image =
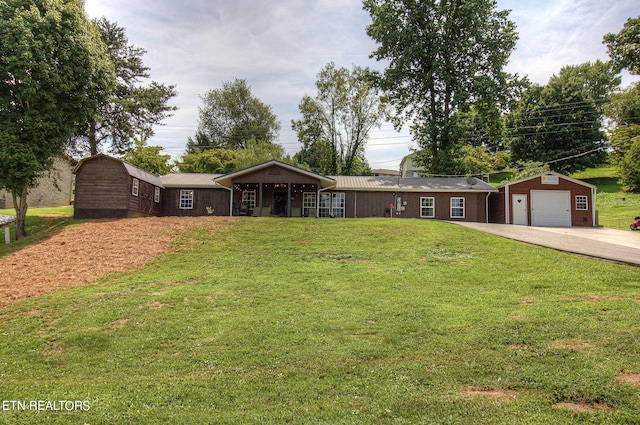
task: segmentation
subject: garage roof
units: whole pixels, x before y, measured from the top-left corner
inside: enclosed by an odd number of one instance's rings
[[[574,179],[563,174],[551,171],[549,171],[532,176],[524,178],[498,186],[501,188],[521,183],[527,181],[543,177],[544,176],[551,176],[561,178],[574,183],[588,187],[592,189],[597,189],[597,187],[581,180]]]

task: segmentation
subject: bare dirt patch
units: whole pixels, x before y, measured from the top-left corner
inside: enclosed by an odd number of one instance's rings
[[[595,303],[604,302],[610,300],[616,300],[621,298],[618,296],[609,296],[601,294],[589,294],[585,300],[584,301],[584,302],[591,303]]]
[[[588,342],[576,340],[557,340],[552,342],[551,346],[555,349],[579,350],[586,350],[592,347],[592,344]]]
[[[516,399],[518,395],[517,391],[503,389],[491,387],[469,387],[461,393],[467,397],[475,397],[482,396],[491,398],[496,399],[500,401],[511,401]]]
[[[0,308],[5,307],[9,302],[43,294],[51,291],[83,285],[92,282],[112,273],[134,270],[142,267],[152,259],[168,251],[172,243],[179,234],[199,226],[203,226],[211,230],[232,219],[217,217],[151,217],[116,220],[99,220],[68,227],[52,237],[40,243],[27,247],[8,256],[0,258]]]
[[[582,403],[562,402],[564,403],[557,403],[552,406],[554,409],[567,410],[574,412],[581,413],[590,413],[607,412],[611,410],[611,409],[607,404],[601,403],[592,404]]]
[[[640,387],[640,373],[624,373],[620,375],[619,375],[617,379],[621,382],[627,384],[634,385],[632,386]]]

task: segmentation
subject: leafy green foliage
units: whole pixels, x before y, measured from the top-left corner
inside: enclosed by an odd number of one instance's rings
[[[0,161],[3,165],[0,174],[0,186],[13,193],[17,212],[18,239],[25,235],[24,221],[27,209],[26,198],[27,192],[41,174],[49,169],[53,158],[63,154],[66,142],[82,123],[91,118],[114,84],[114,70],[99,36],[84,14],[81,1],[23,1],[14,0],[3,2],[0,8],[0,62],[2,66],[0,80]]]
[[[613,64],[618,71],[626,69],[633,74],[640,74],[640,17],[636,18],[629,18],[624,25],[622,30],[616,34],[610,33],[604,36],[603,43],[606,45]]]
[[[548,163],[552,169],[566,174],[598,165],[606,159],[606,136],[602,131],[603,123],[604,105],[608,102],[609,96],[619,85],[620,77],[614,74],[605,63],[599,61],[575,66],[564,67],[558,75],[552,77],[547,85],[543,86],[534,85],[525,92],[514,110],[508,118],[508,125],[513,138],[510,145],[513,161],[531,161]]]
[[[123,159],[129,163],[142,169],[148,172],[159,176],[170,173],[171,168],[168,162],[170,158],[170,155],[161,155],[160,153],[163,148],[162,146],[148,146],[146,140],[136,140],[134,147],[130,149],[123,155]]]
[[[367,32],[379,45],[372,55],[377,59],[386,61],[387,67],[377,81],[396,110],[397,124],[412,122],[411,132],[423,149],[416,157],[430,174],[456,174],[462,170],[459,160],[461,141],[453,135],[455,129],[452,120],[455,114],[468,111],[473,104],[489,117],[491,108],[505,108],[520,83],[512,76],[503,71],[517,40],[514,23],[508,19],[508,11],[498,11],[495,0],[476,0],[460,2],[406,0],[402,1],[364,0],[364,8],[371,14],[372,22],[367,28]]]
[[[142,58],[147,51],[129,44],[125,29],[103,18],[92,22],[98,29],[108,52],[108,57],[113,63],[116,72],[117,84],[114,89],[108,92],[108,97],[101,102],[96,112],[70,140],[71,146],[69,150],[72,154],[78,153],[81,157],[87,152],[93,155],[98,153],[101,145],[108,143],[114,153],[123,153],[133,145],[135,137],[147,139],[154,134],[153,126],[160,124],[162,120],[170,116],[177,108],[167,104],[176,94],[175,85],[166,85],[153,81],[145,86],[140,83],[149,77],[149,68],[144,65]]]
[[[635,148],[635,144],[640,138],[640,84],[636,83],[627,88],[621,92],[615,93],[611,96],[611,103],[607,106],[606,113],[613,123],[613,127],[610,131],[610,143],[612,150],[610,154],[611,161],[619,166],[619,173],[627,190],[635,191],[640,190],[638,183],[640,180],[640,171],[634,161],[637,154],[633,152]]]
[[[194,153],[196,148],[202,151],[215,148],[236,150],[246,148],[250,140],[269,143],[274,143],[281,125],[270,107],[251,94],[251,89],[246,80],[235,79],[231,82],[224,82],[222,88],[209,90],[201,99],[204,105],[199,108],[199,121],[195,139],[189,138],[187,145],[187,153]]]
[[[302,118],[292,121],[292,127],[303,147],[297,155],[298,162],[308,164],[312,170],[325,175],[362,175],[368,167],[364,153],[370,130],[380,124],[386,110],[378,95],[377,90],[372,86],[367,70],[357,67],[350,71],[345,68],[337,68],[331,61],[318,73],[316,83],[317,93],[315,97],[305,95],[298,106]]]
[[[175,163],[175,165],[180,173],[194,173],[223,174],[230,173],[236,169],[236,151],[216,148],[202,151],[197,147],[195,150],[182,156],[181,160]]]
[[[286,157],[284,150],[280,145],[252,140],[247,142],[247,148],[235,151],[235,164],[234,171],[240,170],[272,160],[276,160],[290,163],[292,161]]]
[[[640,192],[640,135],[634,138],[621,160],[619,164],[621,181],[626,191],[636,192]]]

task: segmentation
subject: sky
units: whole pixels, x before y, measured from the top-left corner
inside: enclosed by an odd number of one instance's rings
[[[151,80],[166,84],[175,84],[179,95],[169,103],[180,108],[160,126],[155,127],[155,135],[148,140],[149,145],[162,146],[164,153],[177,160],[185,149],[187,138],[194,135],[198,124],[198,108],[203,105],[199,97],[235,78],[247,80],[253,95],[271,107],[281,124],[278,141],[291,156],[300,149],[296,134],[291,128],[291,120],[300,118],[298,105],[304,95],[316,96],[315,82],[318,72],[329,62],[348,68],[359,66],[382,70],[385,65],[370,58],[377,45],[364,31],[371,19],[358,0],[85,0],[85,8],[90,18],[104,17],[124,28],[131,44],[145,49],[144,64],[150,68]],[[498,9],[511,9],[510,19],[516,23],[519,39],[506,70],[543,85],[564,66],[609,59],[606,48],[602,43],[603,34],[619,32],[628,18],[640,16],[640,3],[636,0],[498,0]],[[371,132],[365,155],[372,169],[398,169],[401,159],[417,146],[407,130],[396,132],[390,123],[385,124]],[[639,78],[625,75],[622,83],[626,86]]]

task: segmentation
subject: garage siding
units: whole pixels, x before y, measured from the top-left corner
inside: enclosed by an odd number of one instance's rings
[[[490,214],[490,222],[513,224],[513,210],[510,203],[513,196],[518,194],[527,196],[527,203],[529,210],[529,225],[537,225],[532,223],[532,199],[531,195],[532,191],[557,191],[569,193],[569,200],[570,220],[568,225],[573,226],[592,227],[597,225],[594,220],[592,187],[586,183],[582,183],[557,174],[552,175],[558,177],[557,184],[543,184],[542,176],[540,175],[506,185],[499,188],[499,192],[491,195],[489,204]],[[578,210],[576,207],[576,198],[580,196],[587,198],[587,210]]]

